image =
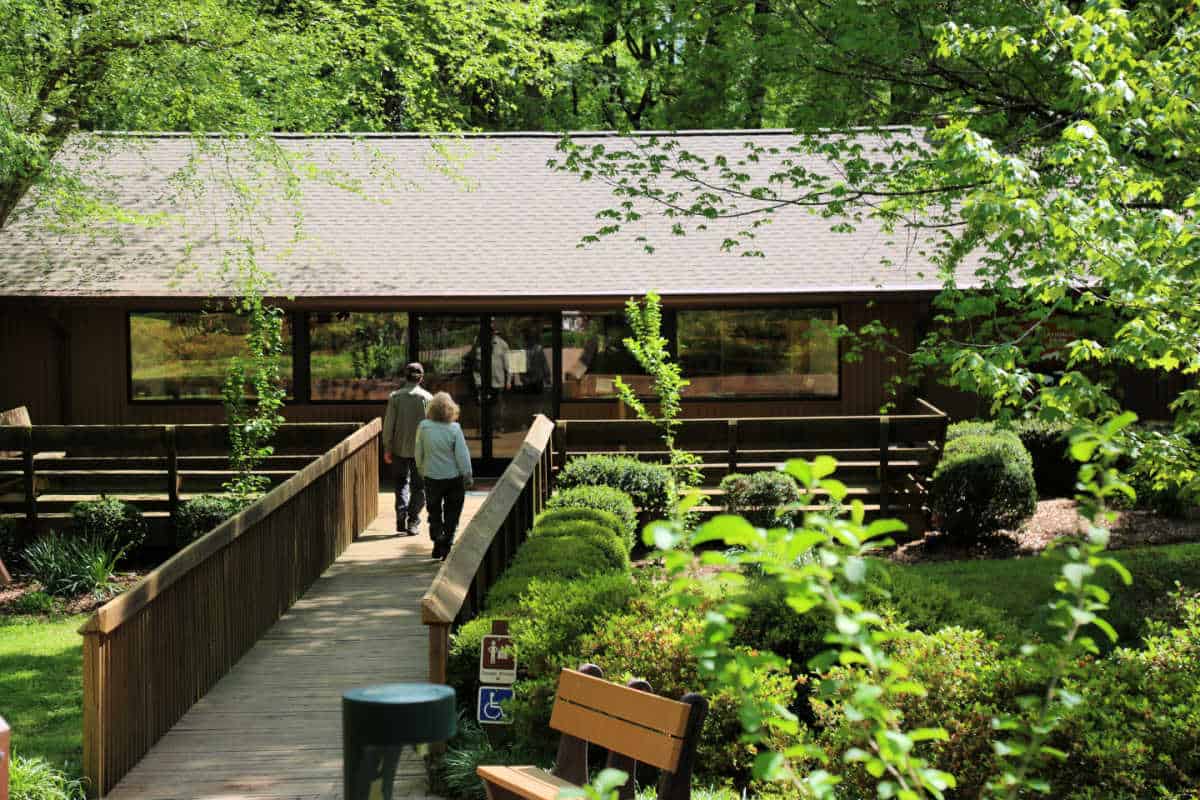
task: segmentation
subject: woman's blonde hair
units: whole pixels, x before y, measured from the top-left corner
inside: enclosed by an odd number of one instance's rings
[[[460,407],[447,392],[442,391],[435,394],[432,398],[427,408],[426,414],[429,419],[439,422],[448,423],[456,421],[460,414]]]

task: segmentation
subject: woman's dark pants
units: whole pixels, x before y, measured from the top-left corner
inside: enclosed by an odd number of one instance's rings
[[[431,538],[435,544],[440,545],[443,553],[448,551],[453,541],[465,500],[465,488],[461,477],[446,479],[437,479],[427,478],[425,482],[427,513]]]

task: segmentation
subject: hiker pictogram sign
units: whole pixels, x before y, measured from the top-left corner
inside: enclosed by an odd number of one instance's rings
[[[498,620],[493,622],[492,633],[483,637],[481,644],[480,671],[480,683],[513,684],[516,678],[516,655],[512,640],[508,633],[508,621]]]

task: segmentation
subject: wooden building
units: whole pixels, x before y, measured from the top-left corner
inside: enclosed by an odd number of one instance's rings
[[[867,351],[860,360],[846,361],[836,331],[879,320],[898,332],[891,354],[912,350],[940,281],[919,250],[865,220],[850,234],[831,230],[835,221],[795,208],[777,210],[752,240],[760,259],[720,245],[739,234],[737,221],[675,236],[669,221],[649,212],[614,235],[580,246],[602,223],[596,212],[617,205],[609,185],[550,168],[559,137],[547,134],[500,134],[437,139],[416,135],[350,137],[279,135],[265,156],[234,140],[151,134],[81,138],[62,159],[96,187],[100,198],[136,221],[84,232],[62,228],[51,207],[31,205],[0,236],[0,408],[25,405],[37,423],[220,422],[220,388],[227,359],[241,349],[242,319],[222,311],[222,299],[237,293],[237,261],[251,242],[287,317],[290,422],[364,420],[379,415],[405,361],[423,361],[431,390],[447,389],[459,400],[475,457],[488,461],[510,458],[533,412],[574,419],[618,416],[613,378],[645,383],[623,347],[622,302],[653,288],[665,298],[667,336],[689,379],[685,416],[701,417],[873,414],[888,400],[887,384],[905,365],[902,356]],[[735,155],[750,145],[820,170],[822,163],[787,152],[792,134],[772,131],[678,133],[681,146],[702,155]],[[585,133],[575,141],[615,149],[633,147],[628,137]],[[882,152],[888,140],[862,136],[866,152]],[[746,170],[777,169],[764,158]]]

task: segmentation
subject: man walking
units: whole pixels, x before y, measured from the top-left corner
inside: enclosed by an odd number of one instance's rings
[[[384,462],[393,466],[397,533],[415,537],[419,530],[419,515],[425,504],[425,490],[422,477],[417,470],[414,458],[414,444],[417,427],[425,417],[426,408],[431,399],[431,394],[421,387],[425,371],[420,363],[412,362],[405,367],[405,384],[389,395],[383,430]]]

